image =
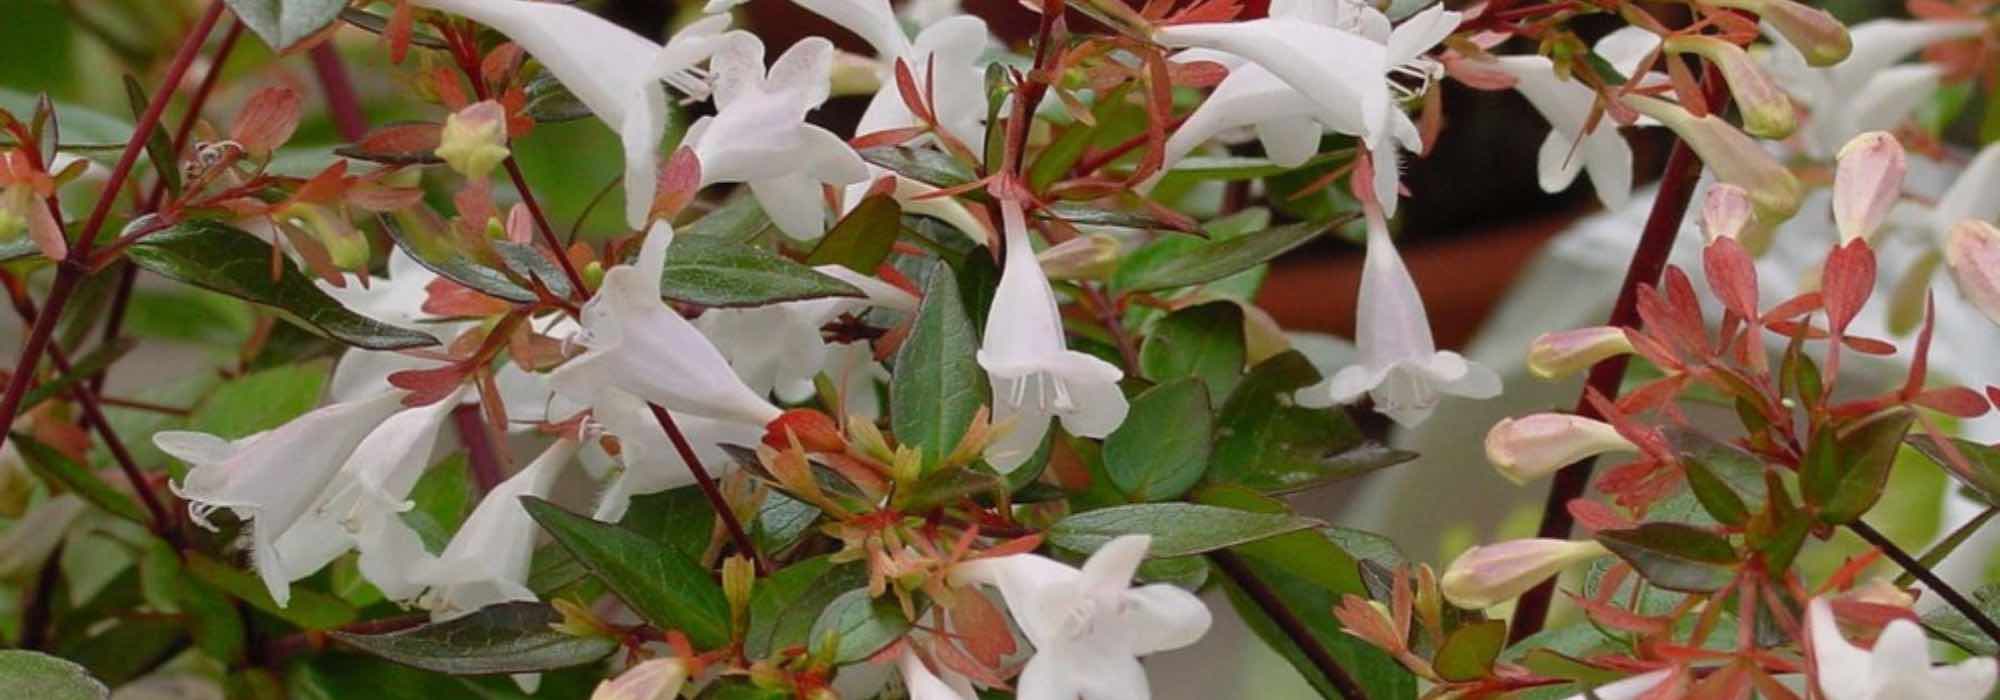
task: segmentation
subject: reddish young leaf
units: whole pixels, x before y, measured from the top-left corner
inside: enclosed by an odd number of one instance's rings
[[[242,146],[246,152],[261,158],[266,156],[289,140],[298,125],[301,115],[301,99],[297,92],[281,85],[261,89],[250,97],[235,117],[230,130],[230,139]]]
[[[1725,308],[1746,319],[1758,318],[1758,282],[1754,261],[1736,239],[1723,237],[1711,242],[1705,247],[1703,256],[1704,270],[1712,290]]]
[[[444,399],[457,389],[467,378],[466,368],[454,363],[439,368],[400,371],[389,375],[387,379],[391,385],[412,392],[401,400],[404,406],[411,407],[428,405]]]
[[[401,64],[406,58],[411,41],[414,13],[413,4],[408,0],[397,0],[394,4],[391,14],[383,35],[388,44],[392,63]]]
[[[1876,277],[1876,264],[1875,255],[1864,239],[1856,239],[1834,249],[1827,258],[1822,272],[1822,293],[1831,331],[1837,336],[1843,334],[1847,326],[1859,312],[1872,292]]]
[[[1972,418],[1985,414],[1989,407],[1986,399],[1977,392],[1965,387],[1942,387],[1921,392],[1910,399],[1911,403],[1938,411],[1958,418]]]
[[[959,635],[965,650],[982,665],[989,668],[998,668],[1006,657],[1013,655],[1018,650],[1006,616],[985,596],[969,591],[964,595],[954,596],[953,604],[948,612],[953,632]]]
[[[1590,532],[1605,530],[1629,529],[1637,526],[1636,522],[1605,503],[1582,498],[1570,500],[1566,507],[1579,526]]]
[[[670,220],[678,214],[692,201],[700,186],[702,167],[692,148],[684,146],[677,149],[662,166],[658,174],[654,200],[651,210],[653,217]]]

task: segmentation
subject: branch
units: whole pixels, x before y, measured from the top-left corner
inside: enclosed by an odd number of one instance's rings
[[[739,552],[751,557],[758,576],[769,574],[769,564],[758,550],[711,476],[704,467],[687,439],[669,412],[658,405],[648,403],[653,415],[676,449],[683,461],[695,478],[699,487],[711,503]]]
[[[1846,525],[1849,529],[1878,549],[1907,572],[1923,583],[1964,616],[1983,633],[1996,642],[2000,642],[2000,627],[1976,605],[1940,578],[1927,567],[1865,522],[1856,520]]]
[[[310,50],[309,57],[327,102],[336,131],[343,140],[356,143],[367,135],[367,119],[347,71],[331,41],[324,41]]]
[[[1291,609],[1285,605],[1271,588],[1255,575],[1247,563],[1237,553],[1224,549],[1210,552],[1206,555],[1226,577],[1263,611],[1334,687],[1339,694],[1348,700],[1366,700],[1367,696],[1358,683],[1317,639]]]
[[[470,472],[481,493],[490,492],[504,480],[499,458],[486,422],[482,419],[480,406],[475,404],[455,408],[452,412],[452,417],[461,441],[467,449]]]

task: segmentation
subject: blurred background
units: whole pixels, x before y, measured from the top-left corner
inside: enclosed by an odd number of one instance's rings
[[[1432,153],[1408,164],[1401,247],[1428,305],[1439,346],[1459,349],[1472,342],[1512,289],[1546,298],[1513,299],[1515,307],[1598,305],[1606,309],[1616,286],[1517,285],[1548,243],[1599,208],[1585,183],[1559,196],[1544,194],[1536,185],[1535,154],[1547,127],[1513,92],[1481,92],[1443,82],[1446,126]],[[1468,410],[1424,437],[1425,445],[1453,445],[1383,474],[1296,497],[1302,511],[1342,525],[1382,531],[1414,559],[1441,563],[1468,545],[1532,531],[1544,489],[1515,487],[1495,476],[1477,456],[1484,428],[1496,416],[1567,405],[1579,388],[1575,381],[1511,387],[1507,398]],[[45,92],[61,104],[65,136],[95,120],[130,123],[131,115],[120,75],[154,86],[175,43],[201,7],[190,0],[0,0],[0,105],[26,115],[36,94]],[[248,340],[253,320],[238,307],[191,289],[142,284],[127,328],[149,344],[111,374],[111,390],[155,386],[164,378],[193,378],[211,370],[220,348]],[[1329,235],[1275,264],[1258,300],[1286,329],[1315,334],[1300,341],[1318,361],[1337,367],[1352,329],[1361,250],[1347,240]],[[585,214],[592,199],[618,174],[617,139],[596,120],[586,119],[536,128],[514,151],[552,219],[613,230],[621,208],[613,198]],[[1218,614],[1218,629],[1196,647],[1149,659],[1157,697],[1170,700],[1223,697],[1309,698],[1312,691],[1227,614]],[[258,86],[289,84],[307,97],[306,119],[294,141],[299,163],[321,162],[337,140],[305,55],[274,57],[262,43],[246,38],[224,65],[190,71],[192,81],[211,69],[224,71],[222,86],[206,112],[222,121]],[[347,27],[334,42],[355,80],[371,125],[436,116],[436,108],[409,100],[408,67],[390,66],[376,36]],[[738,16],[770,46],[769,56],[805,36],[826,35],[844,48],[867,52],[858,38],[785,0],[751,0]],[[584,0],[583,4],[646,36],[661,37],[700,8],[697,0]],[[1010,0],[964,0],[964,8],[986,19],[997,37],[1016,47],[1033,31],[1034,15]],[[1639,183],[1651,182],[1666,155],[1664,133],[1634,131]],[[863,97],[829,102],[811,118],[838,132],[848,134],[866,104]],[[1851,0],[1827,5],[1849,22],[1898,12],[1899,2]],[[0,315],[0,357],[10,366],[21,335],[12,315]],[[1935,502],[1912,505],[1911,527],[1901,534],[1915,540],[1929,538],[1921,523],[1935,520]],[[1636,220],[1628,219],[1630,235],[1602,251],[1606,260],[1623,261],[1637,235]],[[11,616],[11,601],[0,598],[0,620]],[[1533,326],[1538,319],[1522,316],[1509,321]],[[1220,612],[1229,607],[1218,595],[1211,603]],[[1267,0],[1247,0],[1253,14]],[[1625,226],[1612,217],[1599,225]]]

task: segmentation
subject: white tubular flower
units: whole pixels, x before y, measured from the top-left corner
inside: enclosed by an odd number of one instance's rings
[[[362,315],[390,325],[430,332],[442,342],[449,342],[462,325],[430,323],[434,319],[420,310],[428,296],[427,286],[440,277],[418,262],[399,246],[393,246],[387,260],[387,277],[370,278],[367,284],[349,284],[337,287],[316,278],[315,283],[343,306]],[[379,354],[401,356],[395,352]]]
[[[1972,220],[1991,223],[2000,215],[2000,198],[1993,195],[2000,190],[2000,142],[1983,147],[1939,199],[1930,214],[1931,227],[1940,245],[1947,245],[1954,227],[1967,220]]]
[[[1531,343],[1526,364],[1532,373],[1543,379],[1555,379],[1587,368],[1605,359],[1634,351],[1624,329],[1612,326],[1595,326],[1545,333]]]
[[[1592,128],[1588,121],[1597,95],[1579,82],[1558,79],[1550,59],[1537,55],[1510,55],[1495,58],[1495,66],[1516,79],[1515,89],[1550,123],[1551,131],[1542,144],[1538,156],[1539,184],[1545,192],[1554,193],[1569,188],[1581,171],[1587,173],[1599,200],[1610,210],[1620,209],[1629,198],[1632,186],[1632,150],[1612,122],[1602,119]]]
[[[652,659],[635,665],[621,673],[616,678],[603,681],[593,691],[590,700],[675,700],[688,679],[688,663],[680,658],[666,657]]]
[[[1478,400],[1498,395],[1502,385],[1496,373],[1453,352],[1436,350],[1426,310],[1415,283],[1389,236],[1380,208],[1364,203],[1368,234],[1357,312],[1358,362],[1343,368],[1319,384],[1299,390],[1294,398],[1303,406],[1322,407],[1351,402],[1366,394],[1373,399],[1374,409],[1406,427],[1420,424],[1432,414],[1444,393]]]
[[[1033,251],[1019,200],[1001,201],[1007,256],[976,359],[992,379],[994,424],[1012,426],[988,447],[984,457],[1003,473],[1023,464],[1040,446],[1051,419],[1060,417],[1066,430],[1083,437],[1104,437],[1124,422],[1129,406],[1118,384],[1123,372],[1116,366],[1097,357],[1068,349],[1054,292]]]
[[[1915,622],[1899,619],[1884,626],[1872,649],[1863,649],[1847,641],[1840,632],[1828,601],[1817,597],[1809,603],[1808,622],[1816,682],[1828,700],[1896,700],[1906,698],[1925,698],[1929,700],[1977,700],[1987,697],[1996,683],[1996,661],[1989,657],[1977,657],[1952,665],[1933,668],[1926,635]]]
[[[1990,321],[2000,325],[2000,229],[1987,222],[1978,220],[1967,220],[1952,228],[1944,249],[1946,261],[1960,293]]]
[[[1556,539],[1531,538],[1474,547],[1464,552],[1449,565],[1439,581],[1442,594],[1455,605],[1469,609],[1482,609],[1512,600],[1570,566],[1594,559],[1608,552],[1602,545],[1592,540],[1575,541]]]
[[[1423,55],[1457,28],[1463,15],[1435,5],[1391,30],[1387,18],[1370,6],[1347,2],[1305,2],[1281,0],[1272,4],[1269,19],[1238,23],[1181,25],[1160,30],[1163,43],[1205,47],[1176,54],[1177,62],[1214,61],[1229,67],[1231,72],[1168,141],[1162,174],[1199,145],[1230,129],[1253,127],[1272,161],[1293,168],[1316,155],[1322,131],[1331,130],[1360,137],[1368,146],[1375,161],[1374,194],[1392,215],[1397,201],[1398,148],[1421,151],[1420,132],[1408,115],[1394,105],[1395,99],[1420,96],[1442,69]],[[1379,71],[1365,80],[1342,64],[1315,67],[1280,53],[1329,35],[1341,37],[1339,43],[1327,45],[1315,60],[1339,64],[1350,61]],[[1301,41],[1293,46],[1263,46],[1253,37],[1246,39],[1224,28],[1264,21]],[[1410,91],[1391,79],[1396,73],[1421,78],[1422,86]],[[1339,90],[1352,90],[1355,96],[1340,99],[1332,97]],[[1148,188],[1159,181],[1158,174],[1142,186]]]
[[[582,308],[582,330],[571,337],[587,350],[550,373],[550,382],[560,394],[580,404],[595,404],[601,391],[622,391],[672,410],[717,419],[763,425],[782,412],[741,382],[722,355],[698,329],[662,300],[660,275],[674,234],[670,223],[656,222],[648,233],[636,263],[613,266],[605,275],[596,295]]]
[[[1142,700],[1151,696],[1148,680],[1136,657],[1191,645],[1207,632],[1213,618],[1195,595],[1169,584],[1129,585],[1151,542],[1147,535],[1129,535],[1113,539],[1089,557],[1080,571],[1040,555],[1022,554],[970,561],[956,566],[951,575],[953,581],[997,587],[1014,619],[1036,650],[1017,681],[1017,696],[1036,700],[1070,698]]]
[[[1773,45],[1766,65],[1776,82],[1803,103],[1810,115],[1800,134],[1808,154],[1820,158],[1831,157],[1851,136],[1868,131],[1893,129],[1904,121],[1935,89],[1943,73],[1938,67],[1925,64],[1895,65],[1930,44],[1979,35],[1987,26],[1983,20],[1943,21],[1880,19],[1857,24],[1849,30],[1853,49],[1846,59],[1826,68],[1812,68],[1798,49],[1767,23],[1765,33]]]
[[[689,130],[684,142],[692,148],[701,166],[702,185],[729,182],[744,182],[779,229],[794,239],[808,240],[819,237],[825,228],[826,208],[821,186],[858,183],[868,179],[868,166],[841,138],[824,128],[804,122],[805,115],[828,99],[833,50],[830,41],[814,36],[792,46],[765,71],[763,42],[754,36],[740,31],[730,33],[710,62],[715,76],[714,96],[718,114],[698,120]]]
[[[946,669],[942,676],[931,671],[909,646],[907,642],[896,661],[902,674],[905,688],[911,700],[977,700],[978,695],[966,677]]]
[[[1832,204],[1834,217],[1842,245],[1857,238],[1870,239],[1900,198],[1907,165],[1905,150],[1895,137],[1886,132],[1877,131],[1861,134],[1850,141],[1839,151]]]
[[[698,98],[706,88],[693,73],[695,66],[716,50],[729,21],[726,15],[703,18],[673,36],[665,47],[579,8],[565,4],[519,0],[414,0],[417,5],[463,16],[499,31],[548,69],[564,86],[619,135],[624,148],[627,225],[635,229],[646,227],[656,185],[660,142],[666,125],[668,100],[662,80]]]
[[[400,409],[400,392],[385,392],[367,398],[325,406],[270,431],[234,441],[201,432],[163,431],[154,435],[154,443],[165,452],[193,466],[173,491],[189,502],[190,515],[197,524],[209,528],[208,515],[216,509],[229,509],[250,523],[253,564],[274,599],[281,607],[289,601],[289,582],[301,576],[275,545],[278,537],[302,517],[330,483],[350,453],[382,421]]]
[[[719,348],[728,348],[731,365],[753,391],[763,395],[775,390],[782,400],[803,400],[813,392],[813,377],[825,370],[836,369],[835,380],[849,368],[833,368],[834,346],[825,341],[821,328],[844,314],[863,312],[869,305],[913,312],[919,303],[915,295],[876,278],[860,274],[839,265],[816,266],[815,270],[853,285],[867,294],[863,299],[833,297],[781,303],[742,309],[710,309],[693,321]]]
[[[575,458],[579,445],[575,440],[559,439],[528,465],[486,494],[439,557],[416,566],[411,579],[430,588],[421,601],[436,620],[451,619],[497,603],[536,600],[525,584],[539,528],[520,502],[522,495],[547,498],[556,480]]]
[[[1502,419],[1489,430],[1484,443],[1487,458],[1503,476],[1518,485],[1543,477],[1582,459],[1616,451],[1636,451],[1637,447],[1606,423],[1571,414],[1542,413],[1522,417]]]
[[[618,438],[622,466],[600,497],[592,518],[606,522],[616,522],[624,517],[632,496],[655,493],[695,483],[692,473],[645,402],[632,394],[612,389],[599,393],[591,408],[593,418],[604,431]],[[672,412],[673,417],[695,450],[696,456],[709,470],[719,470],[735,463],[719,444],[756,444],[762,437],[765,424],[713,419],[689,413]]]

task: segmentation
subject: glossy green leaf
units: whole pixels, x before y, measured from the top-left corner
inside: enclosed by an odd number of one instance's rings
[[[717,238],[737,242],[746,242],[752,240],[771,226],[771,221],[754,196],[746,194],[735,197],[710,211],[689,225],[679,228],[677,242],[685,238]]]
[[[92,677],[84,667],[70,661],[38,652],[12,649],[0,651],[0,688],[4,688],[14,697],[42,700],[103,700],[111,694],[105,684]]]
[[[1500,620],[1488,620],[1458,627],[1449,633],[1434,655],[1431,663],[1439,676],[1449,681],[1475,681],[1486,677],[1492,672],[1494,663],[1506,645],[1507,623]]]
[[[761,658],[790,647],[807,645],[810,631],[824,609],[841,594],[867,584],[867,572],[860,563],[835,564],[822,556],[796,562],[758,581],[753,588],[745,641],[746,652],[753,658]]]
[[[740,307],[759,306],[779,302],[828,297],[860,297],[864,295],[857,287],[755,246],[718,237],[682,235],[668,249],[662,275],[662,296],[668,299],[708,307]]]
[[[1211,482],[1240,484],[1268,492],[1292,492],[1355,476],[1415,459],[1415,454],[1392,449],[1366,439],[1343,409],[1309,409],[1296,405],[1291,396],[1299,389],[1318,383],[1320,376],[1302,354],[1291,351],[1270,358],[1252,369],[1218,410],[1216,447],[1206,478]]]
[[[1842,467],[1838,488],[1818,513],[1822,521],[1837,524],[1856,521],[1879,501],[1888,485],[1888,480],[1898,452],[1915,419],[1914,411],[1906,407],[1896,407],[1865,417],[1843,428],[1838,438]]]
[[[1726,539],[1703,528],[1678,523],[1652,522],[1629,529],[1599,531],[1595,538],[1627,562],[1650,583],[1664,589],[1692,593],[1707,593],[1719,590],[1733,580],[1738,559],[1735,550]]]
[[[1921,618],[1922,625],[1933,633],[1978,656],[1993,656],[2000,653],[2000,640],[1995,640],[1987,636],[1969,619],[1954,607],[1947,605],[1939,605]],[[1971,593],[1973,604],[1990,619],[2000,618],[2000,583],[1987,583]]]
[[[271,277],[272,246],[252,235],[221,222],[191,219],[154,234],[129,248],[128,257],[143,268],[157,274],[269,307],[287,317],[350,345],[374,350],[394,350],[436,345],[437,341],[426,333],[390,326],[348,310],[285,261],[276,280]]]
[[[488,244],[499,259],[514,276],[532,285],[537,284],[547,289],[550,294],[558,298],[568,298],[575,294],[569,276],[558,262],[536,245],[505,240],[489,240]]]
[[[2000,503],[2000,448],[1958,438],[1948,438],[1950,445],[1965,461],[1965,466],[1959,466],[1944,446],[1940,445],[1936,437],[1927,433],[1909,435],[1906,439],[1907,444],[1943,468],[1961,483],[1975,492],[1988,503]]]
[[[1104,439],[1102,454],[1105,469],[1115,485],[1130,498],[1141,501],[1163,501],[1177,498],[1200,480],[1212,454],[1214,418],[1206,385],[1199,379],[1188,377],[1153,387],[1133,399],[1125,422]]]
[[[1336,662],[1352,676],[1371,700],[1411,700],[1417,697],[1417,684],[1413,675],[1382,651],[1343,630],[1339,622],[1330,613],[1340,602],[1343,594],[1314,584],[1309,580],[1260,560],[1245,559],[1250,572],[1306,627],[1311,637],[1330,652]],[[1346,700],[1260,605],[1247,596],[1235,582],[1225,577],[1223,586],[1233,608],[1255,635],[1288,662],[1325,700]]]
[[[1145,377],[1156,382],[1164,382],[1185,377],[1196,377],[1206,383],[1211,396],[1226,397],[1236,387],[1245,369],[1247,355],[1242,310],[1235,302],[1217,301],[1176,310],[1158,321],[1152,328],[1140,350],[1140,368]]]
[[[1344,594],[1367,595],[1368,591],[1357,558],[1361,551],[1350,549],[1347,543],[1332,536],[1333,527],[1295,531],[1234,546],[1230,550],[1242,556],[1286,571],[1328,591]],[[1264,514],[1289,515],[1293,512],[1284,501],[1242,486],[1228,485],[1208,485],[1197,489],[1193,499],[1202,504]]]
[[[860,150],[859,155],[868,162],[916,181],[940,188],[950,188],[972,182],[976,177],[963,165],[949,155],[937,150],[897,145],[868,148]],[[982,193],[969,192],[967,196],[977,200]]]
[[[1116,537],[1143,533],[1152,537],[1148,558],[1167,558],[1203,553],[1323,525],[1317,520],[1294,515],[1263,513],[1187,503],[1147,503],[1112,507],[1073,514],[1054,524],[1044,533],[1051,544],[1080,552],[1092,552]]]
[[[676,548],[655,542],[615,525],[600,522],[568,512],[542,499],[523,497],[522,502],[527,511],[556,539],[639,615],[660,628],[681,630],[700,649],[714,649],[730,642],[729,609],[721,589],[705,567]]]
[[[561,620],[561,614],[545,603],[513,602],[485,607],[473,613],[450,620],[382,634],[357,634],[335,631],[331,636],[360,650],[413,667],[455,675],[475,675],[541,672],[596,662],[618,648],[617,640],[607,637],[577,637],[551,627]]]
[[[344,0],[224,0],[237,18],[273,49],[282,51],[314,35],[334,22],[348,3]]]
[[[330,630],[351,622],[357,617],[355,609],[337,598],[297,584],[292,585],[288,605],[280,606],[271,597],[265,584],[254,574],[232,565],[218,561],[198,552],[188,551],[184,562],[188,573],[201,581],[250,605],[300,627],[311,630]]]
[[[926,465],[936,465],[959,444],[976,412],[990,401],[987,377],[974,358],[980,342],[965,312],[951,268],[939,263],[933,268],[920,309],[909,334],[897,354],[889,391],[891,422],[895,437],[901,444],[915,446],[922,454]]]
[[[151,518],[130,495],[101,480],[95,473],[51,447],[26,434],[16,432],[8,439],[19,453],[24,464],[41,477],[61,486],[109,513],[140,524],[151,523]]]
[[[176,155],[165,128],[154,128],[145,145],[145,153],[156,174],[160,178],[170,196],[178,197],[181,189],[181,175]],[[122,79],[131,111],[135,120],[142,117],[150,101],[145,90],[133,76],[126,74]]]
[[[1268,229],[1249,235],[1206,243],[1189,254],[1171,258],[1122,280],[1125,287],[1120,291],[1131,292],[1154,291],[1194,285],[1217,280],[1248,269],[1277,257],[1311,240],[1333,227],[1333,223],[1302,222]]]
[[[497,298],[518,303],[532,303],[539,300],[533,291],[522,285],[496,265],[501,264],[491,251],[475,251],[469,242],[458,239],[458,235],[442,218],[421,206],[379,216],[385,232],[416,262],[443,277],[466,287]]]
[[[810,266],[839,265],[865,275],[872,275],[890,253],[901,232],[902,208],[891,195],[879,194],[865,198],[833,226],[809,254],[805,262]]]
[[[864,660],[900,638],[910,630],[910,624],[892,595],[871,599],[866,588],[859,588],[842,593],[828,604],[810,630],[809,636],[815,649],[830,639],[838,641],[834,648],[833,663],[846,664]]]

